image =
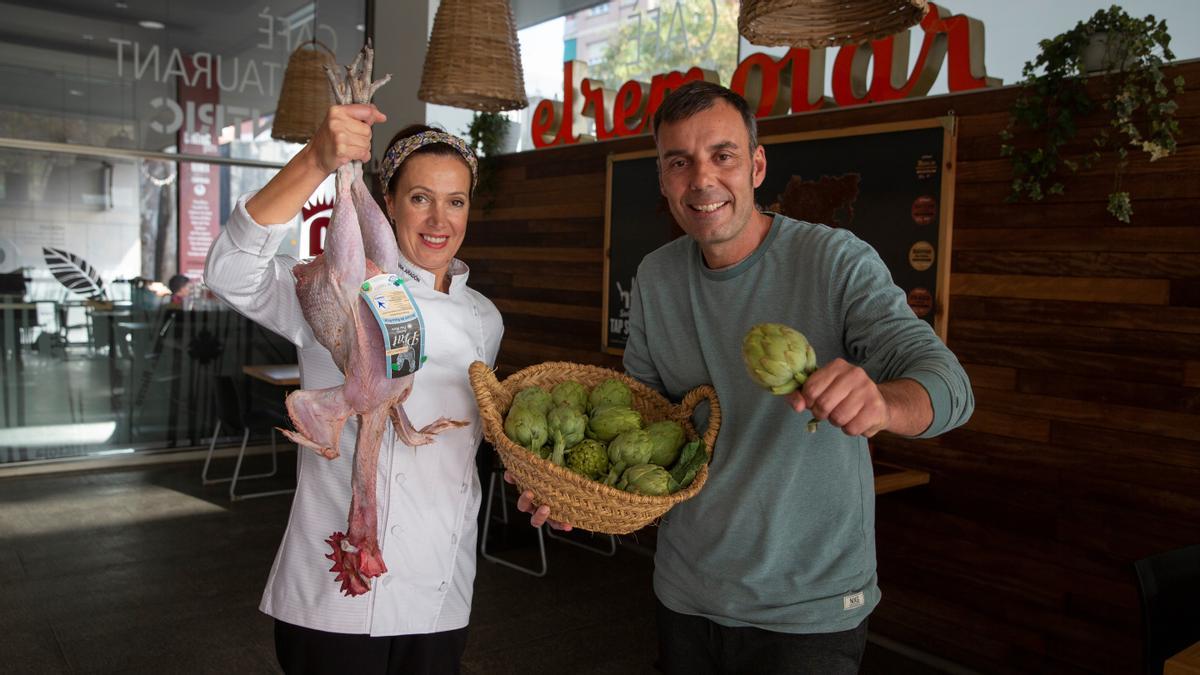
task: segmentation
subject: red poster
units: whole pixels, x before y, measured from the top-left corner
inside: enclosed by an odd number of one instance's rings
[[[179,167],[178,214],[178,272],[195,281],[202,281],[205,259],[209,249],[219,232],[221,188],[218,165],[189,162],[181,162]],[[187,57],[185,64],[186,78],[178,78],[178,105],[184,112],[184,120],[177,135],[180,154],[205,155],[219,155],[217,141],[219,133],[216,113],[220,92],[215,78],[198,76],[194,61]]]

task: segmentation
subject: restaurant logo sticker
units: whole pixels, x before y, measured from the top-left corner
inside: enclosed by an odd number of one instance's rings
[[[922,287],[911,289],[907,296],[907,303],[917,317],[924,318],[929,315],[933,308],[933,299],[931,293],[926,289]]]
[[[935,249],[929,242],[923,241],[918,241],[911,246],[907,257],[913,270],[924,271],[928,269],[933,265],[935,258]]]
[[[939,163],[932,155],[928,154],[921,156],[916,163],[915,170],[916,176],[920,179],[927,179],[936,175],[938,171]]]
[[[916,198],[913,203],[911,209],[911,213],[914,223],[922,226],[931,224],[935,220],[937,209],[937,202],[932,196],[924,195]]]

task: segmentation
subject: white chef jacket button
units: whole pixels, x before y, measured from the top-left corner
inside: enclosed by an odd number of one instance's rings
[[[447,588],[448,586],[447,582],[443,581],[439,586],[437,590],[440,592],[444,592]]]
[[[406,475],[403,473],[399,473],[395,475],[395,480],[398,485],[403,485],[406,480]]]
[[[460,487],[460,493],[464,493],[466,492],[468,487],[468,483],[467,482],[463,482]]]
[[[457,534],[453,534],[451,538],[451,545],[453,546],[457,544],[458,539]]]
[[[399,524],[392,526],[391,531],[392,535],[398,536],[404,531],[404,527]]]

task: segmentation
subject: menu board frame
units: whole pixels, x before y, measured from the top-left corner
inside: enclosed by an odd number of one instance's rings
[[[939,337],[945,342],[948,330],[957,134],[957,117],[951,116],[760,137],[767,155],[767,177],[755,196],[762,209],[776,204],[792,186],[822,190],[827,180],[853,183],[853,195],[845,206],[825,210],[835,221],[825,224],[845,226],[876,249],[917,313],[930,323]],[[610,154],[607,161],[601,350],[611,354],[623,354],[631,281],[643,256],[683,234],[673,220],[659,191],[655,150]],[[934,245],[932,266],[927,245]]]

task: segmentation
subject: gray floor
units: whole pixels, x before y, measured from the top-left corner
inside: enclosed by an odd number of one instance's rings
[[[274,673],[271,620],[257,611],[259,597],[286,520],[290,498],[285,496],[229,503],[223,486],[200,487],[198,463],[0,479],[0,673]],[[653,561],[645,554],[623,546],[612,559],[554,541],[548,541],[549,574],[541,580],[482,560],[479,564],[469,641],[463,664],[465,673],[654,673],[655,635],[650,577]],[[536,543],[524,521],[496,531],[494,547],[527,564],[535,561]],[[863,673],[914,674],[932,672],[919,664],[871,644],[864,664]]]

